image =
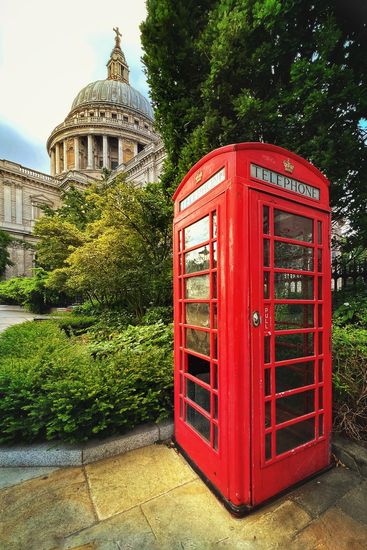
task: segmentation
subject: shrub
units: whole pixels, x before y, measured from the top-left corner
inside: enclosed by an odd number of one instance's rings
[[[334,394],[333,398],[334,406],[334,427],[336,431],[342,432],[350,438],[358,440],[367,440],[367,330],[350,326],[345,328],[335,326],[333,332],[333,378]]]
[[[6,281],[0,282],[0,302],[7,304],[14,304],[23,306],[27,309],[35,313],[42,313],[49,310],[51,306],[65,303],[66,297],[54,290],[49,289],[46,285],[48,277],[47,273],[41,269],[38,269],[33,277],[18,277],[10,279]]]
[[[127,331],[126,345],[122,345],[123,337],[114,351],[107,354],[98,354],[93,358],[88,347],[76,337],[68,338],[53,320],[40,323],[29,322],[9,328],[0,337],[0,443],[42,440],[62,440],[68,442],[84,441],[98,434],[106,436],[130,429],[142,422],[153,421],[166,417],[172,410],[172,352],[167,343],[171,340],[171,330],[164,327],[168,334],[165,339],[161,326],[150,333],[154,336],[151,342],[138,331],[134,334],[131,326]],[[160,346],[159,341],[167,344]]]
[[[56,324],[69,336],[73,334],[78,335],[85,333],[89,327],[93,326],[97,321],[97,317],[93,316],[81,315],[76,315],[73,313],[70,314],[56,315],[53,319]]]
[[[358,296],[350,299],[341,304],[338,308],[334,311],[333,318],[334,325],[343,326],[353,325],[357,326],[361,328],[367,328],[367,296],[362,294]]]

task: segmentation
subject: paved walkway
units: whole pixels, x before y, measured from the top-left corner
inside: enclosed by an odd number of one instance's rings
[[[163,445],[153,445],[79,468],[52,469],[0,469],[3,487],[0,491],[0,546],[2,550],[52,550],[56,549],[101,550],[203,550],[224,548],[230,550],[283,550],[364,550],[367,546],[367,480],[344,468],[336,468],[322,475],[273,503],[242,519],[233,518],[176,451]]]
[[[0,305],[0,332],[13,325],[21,323],[28,320],[32,320],[36,314],[30,313],[25,311],[22,307],[18,306]]]

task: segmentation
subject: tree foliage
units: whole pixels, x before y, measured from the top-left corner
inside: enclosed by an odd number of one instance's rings
[[[0,229],[0,277],[5,273],[6,267],[14,265],[10,258],[9,247],[13,241],[13,238],[6,232]]]
[[[82,197],[74,188],[66,194],[64,205],[59,210],[48,213],[37,222],[35,231],[40,240],[36,251],[39,263],[51,271],[48,282],[51,288],[63,290],[72,296],[82,296],[105,307],[122,306],[139,317],[150,307],[168,305],[171,299],[171,231],[172,208],[160,184],[149,184],[145,189],[137,188],[119,178],[108,185],[104,182],[91,185]]]
[[[269,142],[289,149],[306,158],[322,170],[332,182],[331,197],[336,214],[348,216],[353,229],[357,231],[360,242],[367,242],[367,156],[366,133],[361,123],[367,116],[367,57],[365,53],[367,42],[367,8],[360,2],[353,0],[349,3],[318,0],[310,3],[299,0],[219,0],[208,2],[161,0],[147,0],[148,16],[141,28],[145,63],[159,130],[162,135],[168,155],[163,181],[173,191],[190,166],[211,149],[234,142],[251,141]]]

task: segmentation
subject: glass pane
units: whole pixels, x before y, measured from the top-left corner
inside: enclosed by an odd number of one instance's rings
[[[213,307],[213,327],[211,328],[217,328],[218,324],[217,304],[215,302],[212,307]]]
[[[265,239],[263,240],[264,254],[264,264],[262,264],[266,267],[269,267],[270,265],[270,243],[269,239]]]
[[[321,327],[323,326],[323,307],[320,303],[318,306],[318,326]]]
[[[322,244],[322,222],[318,221],[317,224],[318,222],[318,244]]]
[[[210,424],[209,420],[202,415],[188,404],[186,404],[187,409],[186,410],[186,419],[187,423],[191,425],[196,431],[206,439],[210,442]]]
[[[185,228],[184,232],[185,238],[185,248],[189,248],[196,245],[209,240],[209,216],[206,217]]]
[[[213,238],[216,238],[217,236],[217,215],[215,211],[213,214],[212,222],[213,224]]]
[[[264,298],[267,299],[269,298],[270,294],[270,273],[268,272],[264,272]]]
[[[305,217],[275,209],[274,212],[274,235],[282,237],[297,240],[308,242],[313,242],[313,220]]]
[[[213,333],[213,346],[212,355],[213,359],[217,359],[218,353],[217,354],[218,350],[217,335],[216,333]]]
[[[212,385],[214,389],[217,389],[218,387],[218,371],[217,366],[214,362],[212,365]]]
[[[216,394],[213,394],[213,411],[212,415],[214,419],[217,419],[218,417],[218,398]]]
[[[276,367],[275,373],[276,387],[276,392],[278,393],[297,388],[313,384],[314,382],[314,364],[311,360],[310,362],[305,362],[284,366]]]
[[[265,369],[265,381],[264,388],[265,396],[269,396],[271,393],[271,371],[268,367],[268,369]]]
[[[215,242],[214,241],[212,245],[213,247],[213,268],[217,267],[217,243]]]
[[[314,403],[314,389],[309,391],[303,392],[282,398],[276,399],[276,423],[278,424],[309,413],[314,412],[315,408]]]
[[[265,364],[270,363],[270,349],[271,337],[269,336],[264,336],[264,362]]]
[[[306,357],[314,355],[314,337],[313,333],[303,333],[301,334],[292,334],[277,336],[275,338],[275,361],[282,361],[295,358]]]
[[[187,274],[190,273],[209,269],[209,258],[210,254],[208,245],[203,247],[199,248],[185,254],[185,271]]]
[[[324,415],[320,415],[319,418],[319,437],[323,436],[324,434]]]
[[[321,272],[322,272],[322,249],[318,249],[317,253],[318,257],[318,271]]]
[[[322,277],[318,277],[318,299],[321,300],[323,295],[322,290]]]
[[[275,273],[275,297],[278,299],[304,299],[309,300],[314,298],[314,280],[312,276],[291,274],[287,273]]]
[[[323,381],[323,359],[319,360],[319,366],[318,377],[318,381],[321,382]]]
[[[214,272],[212,274],[212,298],[216,298],[217,296],[217,274],[218,273]]]
[[[194,356],[190,354],[187,354],[187,366],[188,364],[187,372],[192,375],[206,383],[210,386],[210,364],[207,360]]]
[[[318,405],[319,409],[323,409],[324,406],[323,401],[323,387],[320,387],[319,390],[319,401]]]
[[[323,353],[323,334],[321,331],[318,335],[318,353],[321,354]]]
[[[276,451],[277,455],[281,454],[299,446],[313,440],[315,436],[314,433],[314,418],[312,418],[298,423],[283,429],[276,431]]]
[[[186,324],[187,324],[209,328],[210,324],[210,315],[209,313],[210,309],[209,304],[205,303],[188,303],[185,305],[186,311]]]
[[[309,271],[313,271],[313,248],[306,247],[298,245],[274,241],[274,266],[278,268],[291,269]]]
[[[196,276],[185,279],[185,288],[186,286],[185,294],[186,299],[209,299],[210,293],[209,275],[202,275],[200,276]]]
[[[193,350],[200,354],[210,356],[210,333],[202,331],[189,328],[186,328],[186,348]]]
[[[265,402],[265,428],[270,427],[271,425],[271,402],[269,401],[267,402]]]
[[[271,450],[271,435],[270,433],[265,436],[265,460],[270,460],[272,455]]]
[[[218,429],[216,425],[214,423],[213,428],[213,446],[215,450],[218,450]]]
[[[263,233],[265,234],[269,234],[269,208],[268,206],[264,206],[263,209]]]
[[[298,304],[294,304],[276,304],[274,308],[275,310],[275,330],[282,330],[296,328],[308,328],[314,326],[314,305]]]
[[[210,414],[210,392],[204,388],[188,379],[186,381],[187,393],[187,397],[201,407]]]

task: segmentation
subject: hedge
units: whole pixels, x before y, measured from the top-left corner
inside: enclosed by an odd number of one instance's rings
[[[164,419],[172,410],[172,328],[159,325],[156,330],[167,335],[167,346],[135,344],[127,348],[122,347],[106,355],[93,357],[88,346],[75,337],[70,338],[52,321],[38,323],[29,322],[9,328],[0,337],[0,443],[12,443],[29,441],[60,440],[73,443],[87,440],[94,436],[105,436],[124,432],[143,422]],[[137,340],[139,339],[139,327],[134,327]]]

